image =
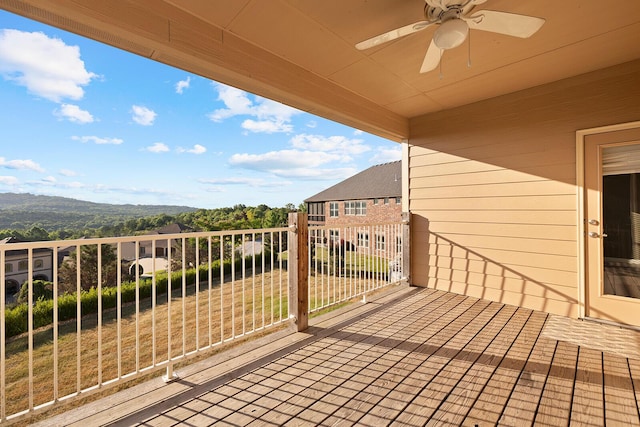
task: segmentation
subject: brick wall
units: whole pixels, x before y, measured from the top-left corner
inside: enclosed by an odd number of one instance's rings
[[[347,227],[361,225],[370,226],[374,224],[400,223],[402,219],[402,208],[400,199],[396,204],[396,197],[390,197],[387,204],[384,198],[376,199],[376,204],[373,199],[366,200],[366,215],[345,215],[345,203],[342,201],[338,202],[338,217],[331,217],[329,202],[325,203],[325,225],[329,227]],[[382,256],[390,260],[394,259],[397,254],[396,250],[398,234],[394,228],[380,227],[366,227],[361,230],[353,229],[345,231],[340,231],[340,239],[352,243],[354,248],[359,252],[365,250],[371,255],[375,255]],[[363,232],[367,234],[369,243],[366,248],[358,245],[358,232]],[[376,249],[377,240],[379,235],[384,235],[384,250],[380,251]],[[324,239],[318,239],[323,243],[327,244],[329,239],[327,234]]]
[[[337,202],[339,203],[338,217],[330,217],[329,201],[325,203],[325,225],[330,226],[345,226],[363,224],[371,224],[395,222],[401,221],[402,208],[401,203],[396,203],[396,198],[390,197],[387,205],[384,198],[377,199],[377,204],[375,204],[373,199],[367,200],[366,211],[366,215],[345,215],[344,201]]]

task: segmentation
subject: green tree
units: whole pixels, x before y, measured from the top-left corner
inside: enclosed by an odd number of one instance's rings
[[[85,245],[81,247],[80,260],[80,277],[81,289],[87,290],[96,287],[98,283],[98,245]],[[102,286],[114,286],[117,278],[117,256],[112,246],[103,244],[101,250],[101,260]],[[77,287],[77,252],[73,251],[68,258],[62,264],[59,269],[59,277],[62,290],[73,292]]]
[[[51,282],[40,280],[34,280],[32,284],[33,302],[35,302],[39,299],[53,299],[53,285]],[[28,281],[25,281],[22,285],[18,294],[17,299],[17,303],[24,303],[28,302]]]
[[[50,239],[49,233],[47,231],[40,227],[36,226],[32,226],[25,234],[25,238],[30,241],[45,241]]]

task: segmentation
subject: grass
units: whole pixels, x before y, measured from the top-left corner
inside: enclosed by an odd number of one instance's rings
[[[153,365],[154,359],[158,362],[166,360],[169,354],[173,358],[247,332],[260,329],[287,317],[287,271],[274,270],[248,277],[241,279],[214,286],[211,291],[201,288],[196,294],[194,285],[189,289],[184,299],[176,295],[179,291],[173,290],[170,312],[167,293],[156,298],[156,309],[152,310],[152,299],[142,300],[137,315],[134,303],[123,306],[120,323],[121,361],[118,365],[118,329],[117,312],[114,308],[102,312],[101,367],[98,366],[98,313],[82,317],[79,349],[76,319],[60,325],[58,332],[58,397],[76,393],[79,381],[81,389],[96,385],[100,375],[103,382],[131,372]],[[6,340],[6,413],[11,414],[27,409],[29,405],[29,375],[28,338],[26,334]],[[54,400],[54,353],[53,327],[45,327],[34,333],[33,374],[33,402],[35,406]],[[156,332],[155,347],[153,343],[153,325]],[[136,355],[136,341],[141,351]],[[280,294],[280,284],[282,284],[282,298]],[[196,338],[196,327],[199,333]]]
[[[334,262],[337,263],[339,256],[342,267],[355,271],[365,271],[373,273],[386,272],[388,271],[388,261],[386,258],[366,254],[354,251],[345,251],[338,255],[330,253],[329,249],[325,247],[316,247],[314,259],[319,262],[331,267]]]
[[[116,309],[102,310],[101,347],[98,347],[98,313],[87,315],[81,318],[80,344],[78,338],[76,320],[66,321],[58,327],[58,398],[124,375],[166,360],[169,355],[173,358],[212,345],[221,350],[228,345],[214,346],[244,332],[259,331],[269,332],[268,326],[288,318],[288,273],[284,270],[275,269],[264,273],[248,274],[245,278],[225,279],[225,284],[214,283],[209,291],[207,283],[201,283],[197,293],[195,285],[186,289],[186,295],[182,299],[182,290],[173,290],[170,308],[168,294],[157,295],[154,311],[151,297],[141,301],[138,314],[134,303],[123,305],[119,333]],[[325,267],[311,275],[309,297],[312,310],[322,309],[322,313],[342,306],[347,303],[334,304],[380,287],[383,283],[378,279],[366,278],[363,272],[346,276],[329,275]],[[6,340],[6,415],[29,408],[29,377],[28,336],[25,334]],[[34,333],[33,354],[33,402],[35,406],[54,400],[54,344],[52,327],[44,327]],[[118,363],[118,332],[120,336],[121,359]],[[114,392],[125,386],[111,388]],[[214,353],[206,351],[207,357]],[[97,363],[100,354],[101,366]],[[155,346],[153,336],[155,326]]]

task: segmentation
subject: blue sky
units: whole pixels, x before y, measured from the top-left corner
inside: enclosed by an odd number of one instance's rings
[[[0,191],[62,196],[97,202],[116,203],[185,205],[200,208],[215,208],[244,204],[250,206],[262,204],[277,208],[292,202],[296,206],[306,198],[372,165],[400,159],[401,151],[399,144],[291,108],[264,98],[5,12],[0,12]]]

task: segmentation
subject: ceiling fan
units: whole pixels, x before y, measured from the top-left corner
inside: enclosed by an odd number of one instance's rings
[[[429,72],[438,66],[444,50],[452,49],[462,44],[467,37],[469,29],[474,29],[523,38],[528,38],[538,31],[546,21],[541,18],[499,11],[483,10],[471,13],[475,6],[486,2],[488,0],[425,0],[426,4],[424,10],[425,19],[381,34],[356,44],[356,49],[363,50],[418,32],[433,25],[439,25],[434,34],[419,73]]]

